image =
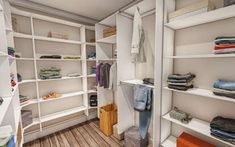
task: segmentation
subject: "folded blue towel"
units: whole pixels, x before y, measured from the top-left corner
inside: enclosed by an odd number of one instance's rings
[[[235,91],[235,82],[234,81],[222,80],[217,80],[214,84],[214,88],[222,89],[226,90]]]

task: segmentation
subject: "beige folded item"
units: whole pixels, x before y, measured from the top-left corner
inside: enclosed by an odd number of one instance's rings
[[[177,17],[184,15],[188,13],[191,13],[195,11],[198,11],[205,8],[208,10],[206,11],[210,11],[215,9],[215,6],[208,0],[201,0],[200,2],[192,4],[180,9],[173,12],[171,12],[168,14],[168,18],[169,20],[174,18]]]
[[[62,95],[55,92],[51,92],[45,96],[43,96],[44,101],[45,100],[49,99],[58,98],[62,96]]]

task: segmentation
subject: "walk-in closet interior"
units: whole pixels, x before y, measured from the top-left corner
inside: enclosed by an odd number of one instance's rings
[[[235,0],[229,0],[85,0],[56,0],[0,0],[0,133],[0,147],[142,147],[235,147],[235,81],[233,64],[235,55]]]

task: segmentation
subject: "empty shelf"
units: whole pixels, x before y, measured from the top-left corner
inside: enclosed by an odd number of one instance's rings
[[[40,102],[45,102],[50,101],[57,100],[70,97],[82,95],[86,93],[87,92],[81,91],[77,92],[70,93],[62,94],[62,96],[57,98],[53,98],[46,100],[45,100],[42,98],[40,98]]]
[[[96,74],[89,74],[91,75],[87,75],[87,77],[96,77]]]
[[[88,90],[88,93],[97,93],[97,91],[95,90]]]
[[[20,105],[21,109],[24,107],[34,104],[37,104],[38,102],[38,100],[36,99],[29,99],[28,102]]]
[[[205,121],[194,118],[187,124],[184,124],[179,121],[175,119],[171,118],[169,114],[167,114],[163,116],[163,118],[173,123],[177,124],[186,128],[194,131],[209,137],[214,139],[223,143],[231,146],[233,144],[227,143],[229,142],[224,141],[212,136],[211,134],[210,136],[210,123],[209,123]]]
[[[173,136],[169,136],[161,145],[163,146],[161,147],[176,147],[176,140],[177,138]]]
[[[232,6],[223,7],[225,8],[220,8],[215,10],[200,14],[192,16],[185,18],[180,19],[175,21],[170,22],[164,25],[166,26],[176,30],[194,26],[198,25],[212,22],[225,19],[230,18],[235,16],[235,10],[234,12],[235,6],[235,5],[230,5]]]
[[[32,35],[29,35],[15,32],[13,34],[14,37],[19,38],[32,39],[33,38]]]
[[[44,122],[59,118],[73,114],[86,110],[87,110],[87,107],[85,106],[82,106],[78,107],[66,110],[59,112],[54,113],[52,114],[46,115],[41,117],[41,122]]]
[[[164,87],[165,90],[169,90],[182,93],[190,94],[200,96],[206,97],[214,99],[222,100],[224,101],[235,102],[235,99],[222,96],[218,96],[214,94],[213,93],[212,91],[204,89],[196,88],[190,89],[186,91],[182,91],[168,88],[169,87]]]
[[[23,132],[27,129],[31,127],[32,126],[39,124],[40,122],[38,118],[34,118],[36,119],[33,119],[33,122],[27,126],[23,128]]]
[[[116,35],[113,35],[111,36],[97,40],[97,43],[102,43],[115,44],[116,42]]]
[[[36,82],[36,79],[31,79],[27,80],[22,80],[22,81],[17,84],[20,84],[29,83]]]
[[[44,79],[39,79],[36,81],[40,81],[38,82],[43,81],[56,81],[63,80],[76,79],[82,78],[84,76],[81,76],[77,77],[64,77],[56,79],[48,79],[42,80]]]
[[[131,80],[122,81],[120,82],[124,84],[135,85],[140,85],[152,88],[154,88],[154,86],[152,85],[143,84],[143,81],[138,79],[135,79]]]
[[[16,58],[16,60],[23,61],[34,61],[34,58]]]
[[[96,46],[96,44],[94,43],[86,42],[86,45],[92,46]]]

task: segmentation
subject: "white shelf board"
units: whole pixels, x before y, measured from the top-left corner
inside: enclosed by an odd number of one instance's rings
[[[97,40],[97,43],[102,43],[115,44],[116,42],[116,35],[113,35],[111,36]]]
[[[52,38],[40,36],[35,36],[33,37],[37,40],[47,41],[56,42],[66,43],[75,44],[83,44],[79,41],[71,40],[62,39]]]
[[[18,60],[21,61],[34,61],[34,58],[14,58],[18,61]]]
[[[24,104],[20,105],[21,109],[25,107],[33,104],[37,104],[38,102],[38,100],[36,99],[32,99],[28,100],[28,102]]]
[[[97,59],[97,61],[116,61],[118,59],[114,58],[111,58],[107,59]]]
[[[32,123],[27,126],[23,128],[23,132],[27,129],[31,127],[32,126],[39,124],[40,122],[38,118],[34,118]]]
[[[3,102],[0,106],[0,113],[1,111],[0,120],[0,126],[5,116],[6,115],[8,115],[6,113],[11,102],[12,98],[10,97],[6,97],[8,98],[3,98],[4,101]]]
[[[96,77],[96,74],[91,74],[86,76],[89,78],[91,78],[94,77],[92,78]]]
[[[43,59],[38,58],[38,59],[35,60],[39,61],[82,61],[82,59]]]
[[[134,80],[129,80],[121,81],[121,84],[136,85],[140,85],[152,88],[154,88],[154,86],[152,85],[143,84],[143,81],[138,79],[132,79]]]
[[[62,111],[47,115],[41,117],[41,122],[45,122],[59,118],[73,114],[86,110],[87,110],[87,107],[85,106],[81,106],[79,107],[78,107]]]
[[[97,91],[95,90],[88,90],[87,94],[88,93],[97,93]]]
[[[78,76],[80,77],[64,77],[56,79],[48,79],[42,80],[43,79],[38,79],[36,80],[40,82],[45,81],[56,81],[63,80],[76,79],[83,78],[83,76]]]
[[[93,107],[89,106],[88,110],[89,109],[97,109],[98,107],[97,106]]]
[[[223,7],[225,8],[220,8],[215,10],[200,14],[193,16],[189,16],[191,17],[184,18],[174,21],[170,22],[164,25],[171,28],[175,30],[180,29],[181,29],[198,25],[212,22],[225,19],[230,18],[235,16],[235,5],[230,5],[232,6]]]
[[[90,42],[86,42],[86,45],[91,46],[96,46],[96,45],[95,41],[94,43]]]
[[[213,93],[212,91],[204,89],[197,88],[193,88],[186,91],[182,91],[168,88],[169,87],[164,87],[163,89],[172,91],[182,93],[194,95],[206,97],[210,98],[215,99],[226,101],[233,102],[235,103],[235,99],[222,96],[218,96],[214,94]]]
[[[172,136],[169,136],[166,140],[161,143],[161,146],[164,147],[177,147],[176,142],[177,138],[171,135]]]
[[[23,80],[17,84],[21,85],[19,84],[29,83],[36,82],[36,79],[29,79],[27,80]]]
[[[33,38],[32,35],[29,35],[15,32],[13,34],[14,37],[19,38],[32,39]]]
[[[235,57],[235,54],[208,54],[206,55],[188,55],[174,56],[166,56],[166,58],[177,59],[192,59],[196,58],[194,59],[207,58],[228,58]]]
[[[5,27],[6,32],[12,32],[13,31],[12,28],[7,27],[6,29]]]
[[[81,91],[77,92],[70,93],[62,94],[62,96],[57,98],[53,98],[51,99],[45,100],[42,98],[41,97],[39,101],[42,102],[40,103],[45,102],[52,101],[66,98],[76,96],[82,95],[86,93],[87,92]]]
[[[171,118],[169,114],[167,114],[163,116],[163,118],[173,123],[177,124],[186,128],[192,130],[201,134],[207,136],[223,143],[230,146],[235,146],[227,142],[212,136],[211,134],[210,136],[210,123],[209,123],[205,121],[194,118],[187,124],[184,124],[179,121],[175,119]]]
[[[95,59],[87,59],[88,62],[95,62],[97,60]]]

